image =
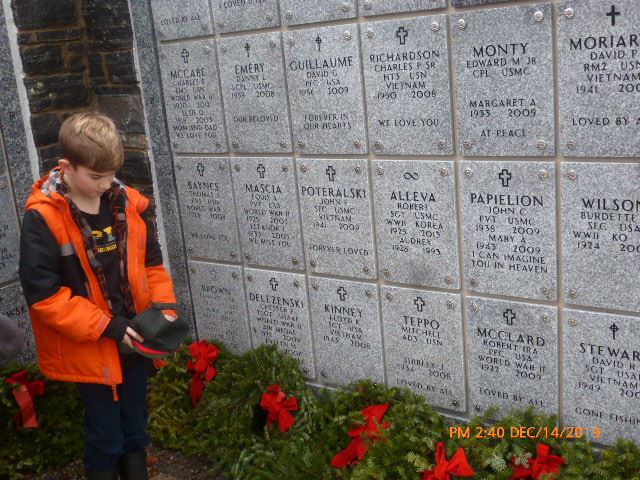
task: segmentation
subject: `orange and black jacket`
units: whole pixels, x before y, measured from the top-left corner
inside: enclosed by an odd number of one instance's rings
[[[31,195],[26,204],[21,236],[20,255],[20,278],[32,321],[40,371],[49,378],[63,381],[106,384],[114,387],[122,381],[117,342],[102,335],[113,318],[108,302],[89,260],[89,256],[84,246],[81,230],[74,219],[67,200],[60,192],[60,171],[56,169],[35,183]],[[133,189],[115,180],[113,188],[121,189],[118,196],[126,223],[126,273],[135,312],[139,313],[149,307],[151,302],[175,303],[172,281],[163,266],[155,228],[155,214],[149,200]]]

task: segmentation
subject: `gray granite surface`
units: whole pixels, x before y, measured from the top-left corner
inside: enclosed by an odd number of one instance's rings
[[[12,191],[7,176],[0,176],[0,203],[3,213],[0,219],[0,284],[18,279],[19,245],[19,226],[16,216]]]
[[[443,8],[447,6],[447,0],[359,0],[360,10],[360,14],[366,16],[405,12],[426,10],[439,8]]]
[[[460,169],[460,178],[462,221],[464,237],[464,265],[467,288],[473,291],[537,299],[555,300],[557,296],[556,249],[556,205],[555,164],[551,162],[481,161],[462,161]]]
[[[284,71],[281,33],[266,33],[257,35],[224,38],[218,44],[218,54],[223,96],[225,100],[225,113],[228,137],[231,150],[236,152],[259,153],[291,152],[292,148],[288,103]]]
[[[640,52],[637,39],[640,11],[637,0],[619,0],[611,3],[599,0],[562,1],[557,7],[557,47],[559,59],[560,145],[563,155],[573,157],[638,157],[640,153],[640,87],[638,72],[640,65]]]
[[[333,154],[366,153],[367,145],[365,126],[363,93],[357,25],[342,25],[329,27],[305,29],[288,32],[284,37],[284,46],[295,148],[299,153]]]
[[[307,299],[307,284],[306,275],[246,268],[244,272],[251,331],[254,346],[262,344],[273,344],[300,362],[302,373],[309,378],[315,378],[316,374],[313,354],[309,310]]]
[[[277,0],[211,0],[212,11],[215,27],[217,33],[224,33],[275,27],[280,25]]]
[[[31,322],[29,315],[27,306],[19,283],[14,283],[0,288],[0,314],[4,315],[17,323],[24,333],[25,346],[18,354],[16,361],[21,364],[32,363],[36,361],[35,344]]]
[[[553,75],[551,6],[547,4],[497,8],[451,15],[453,46],[456,69],[459,151],[466,156],[551,156],[555,154],[554,79]]]
[[[499,406],[496,418],[500,418],[513,407],[522,410],[531,406],[548,414],[557,414],[559,393],[557,356],[558,348],[557,311],[555,307],[473,297],[467,297],[466,308],[469,397],[470,412],[481,415],[488,407]]]
[[[215,41],[211,39],[162,45],[159,47],[160,65],[167,117],[167,122],[174,152],[187,153],[218,153],[227,151],[227,145],[216,61]]]
[[[584,427],[584,436],[594,442],[611,445],[620,437],[640,443],[640,394],[638,364],[640,357],[640,318],[565,309],[563,331],[563,426]]]
[[[233,161],[232,176],[236,201],[237,215],[243,258],[246,264],[300,270],[304,269],[305,264],[303,255],[299,209],[296,188],[293,158],[263,157],[235,157]]]
[[[305,249],[310,268],[313,272],[363,278],[376,278],[376,258],[374,250],[368,167],[367,159],[308,159],[297,159],[299,195],[302,217]]]
[[[513,1],[511,0],[451,0],[452,6],[456,7],[481,5],[500,2]]]
[[[466,397],[464,364],[460,360],[463,356],[462,315],[461,295],[393,287],[383,287],[381,291],[382,314],[384,335],[387,381],[389,386],[407,387],[425,396],[429,403],[436,406],[460,412],[466,412]]]
[[[374,187],[374,204],[377,238],[377,248],[381,270],[385,279],[398,283],[414,284],[444,288],[460,288],[458,261],[458,231],[456,218],[455,169],[452,161],[393,160],[374,160],[372,164],[372,176]]]
[[[640,312],[640,285],[638,281],[638,267],[640,260],[640,165],[617,163],[577,163],[567,162],[562,165],[563,271],[563,289],[565,303]]]
[[[397,19],[380,22],[365,23],[361,27],[361,35],[366,93],[370,149],[380,154],[439,155],[453,154],[450,93],[450,76],[447,31],[448,20],[444,14],[406,19]]]
[[[206,35],[213,33],[213,26],[212,26],[208,0],[150,0],[153,16],[154,25],[156,33],[159,39],[163,41],[181,38],[188,38]]]
[[[251,348],[249,327],[244,285],[241,266],[227,265],[192,261],[189,262],[190,282],[193,299],[197,332],[200,339],[213,339],[221,341],[233,352],[237,354],[243,353]]]
[[[240,261],[239,243],[237,231],[229,162],[228,158],[184,158],[176,158],[176,182],[179,193],[182,223],[188,255],[191,259],[195,258],[215,260]]]
[[[378,304],[378,288],[373,284],[326,278],[309,277],[309,295],[311,307],[314,342],[319,379],[332,384],[343,385],[363,379],[369,379],[378,383],[384,383],[385,379],[384,372],[380,316]]]
[[[280,0],[280,4],[282,21],[283,25],[295,25],[354,18],[357,14],[356,9],[356,0],[350,0]]]

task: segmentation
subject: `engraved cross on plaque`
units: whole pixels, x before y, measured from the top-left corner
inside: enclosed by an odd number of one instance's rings
[[[612,332],[614,341],[616,337],[616,332],[619,331],[619,326],[618,328],[617,324],[613,323],[609,328]]]
[[[414,305],[415,305],[418,312],[422,312],[426,304],[423,298],[419,296],[414,300]]]
[[[326,175],[328,176],[329,180],[333,182],[335,179],[336,170],[335,170],[333,166],[328,166],[326,170]]]
[[[513,325],[513,321],[515,320],[516,316],[516,314],[510,309],[508,309],[504,311],[503,316],[507,321],[507,325]]]
[[[266,168],[265,167],[263,164],[259,164],[257,167],[257,172],[262,180],[263,178],[264,180]]]
[[[198,163],[196,169],[201,177],[205,174],[204,173],[205,168],[203,164],[202,163]]]
[[[403,26],[402,26],[400,27],[399,27],[396,33],[396,35],[399,39],[400,41],[400,45],[405,45],[406,39],[408,35],[408,33],[407,29]]]
[[[321,46],[322,40],[320,36],[317,36],[317,38],[315,40],[318,46],[318,52],[322,51],[321,50]]]
[[[503,187],[507,187],[509,186],[509,182],[512,177],[512,175],[507,169],[503,169],[499,175],[498,176],[501,181],[502,181],[502,185]]]
[[[606,15],[611,17],[611,26],[616,26],[616,17],[621,15],[621,12],[617,11],[615,5],[611,5],[611,10],[608,14],[607,12]]]
[[[251,47],[250,47],[249,43],[246,43],[244,47],[247,53],[247,58],[249,58],[250,50]]]
[[[185,48],[182,49],[181,55],[185,64],[189,62],[189,51]]]
[[[279,284],[276,279],[272,277],[270,281],[270,284],[273,291],[277,291],[277,288]]]
[[[347,293],[346,289],[342,286],[337,289],[337,293],[341,301],[345,301],[347,294]]]

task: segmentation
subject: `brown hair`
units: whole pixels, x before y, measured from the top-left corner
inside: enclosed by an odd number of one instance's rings
[[[120,169],[124,160],[124,154],[121,137],[114,123],[109,117],[93,112],[86,112],[73,115],[65,120],[60,128],[58,140],[61,151],[61,157],[68,160],[74,166],[82,166],[97,172],[108,172]]]

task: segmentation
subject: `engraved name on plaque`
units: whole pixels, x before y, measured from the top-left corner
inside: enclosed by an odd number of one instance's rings
[[[215,22],[216,33],[224,33],[274,27],[279,26],[279,20],[277,0],[211,0],[212,11]]]
[[[3,205],[3,214],[0,218],[0,283],[4,283],[18,278],[19,247],[18,224],[15,212],[12,190],[9,184],[8,177],[0,175],[0,205]],[[2,152],[2,145],[0,142],[0,160],[4,160]],[[0,168],[4,168],[4,165],[0,164]]]
[[[209,4],[208,0],[151,0],[151,4],[155,28],[158,35],[159,39],[163,41],[181,38],[187,38],[208,35],[213,32],[210,17]]]

